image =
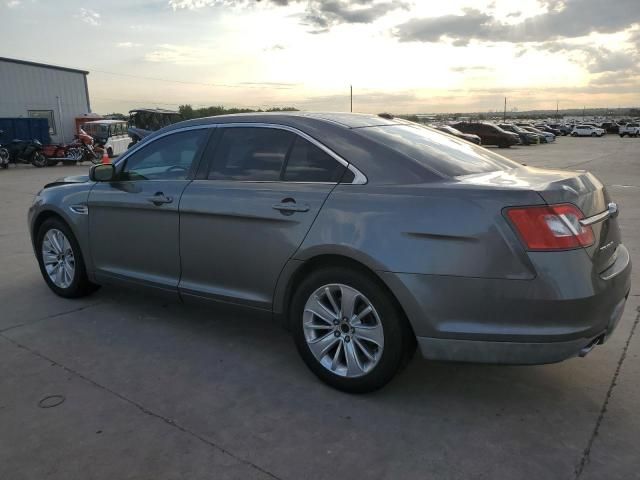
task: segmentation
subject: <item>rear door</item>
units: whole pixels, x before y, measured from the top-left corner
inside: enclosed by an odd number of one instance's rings
[[[328,152],[299,133],[282,127],[246,124],[242,125],[220,125],[216,134],[216,146],[207,152],[208,167],[185,189],[180,206],[180,254],[182,266],[182,276],[179,287],[182,295],[200,297],[270,309],[277,278],[288,259],[294,254],[305,237],[325,200],[345,171],[347,167]]]
[[[89,194],[90,250],[97,277],[104,283],[112,279],[132,281],[139,284],[177,292],[177,286],[180,274],[179,247],[179,222],[178,205],[183,191],[191,179],[207,139],[209,129],[193,129],[168,134],[146,144],[126,158],[118,166],[117,181],[97,183]]]

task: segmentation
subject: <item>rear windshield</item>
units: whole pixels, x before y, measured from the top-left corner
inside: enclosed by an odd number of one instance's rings
[[[451,177],[516,168],[520,165],[499,155],[461,139],[450,136],[429,128],[417,125],[389,125],[385,126],[361,128],[356,130],[369,139],[385,145],[409,157],[428,168],[442,175]]]

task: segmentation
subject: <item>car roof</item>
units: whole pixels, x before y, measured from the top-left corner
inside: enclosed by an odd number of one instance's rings
[[[157,109],[147,108],[142,108],[138,109],[134,109],[129,111],[130,115],[132,113],[145,112],[150,113],[169,114],[173,114],[177,115],[181,114],[177,111],[165,109],[155,108]]]
[[[99,120],[97,121],[92,121],[83,123],[86,124],[107,124],[122,123],[126,123],[126,121],[122,120]]]
[[[181,123],[184,126],[188,123],[195,124],[242,123],[279,123],[290,126],[303,125],[313,123],[321,123],[337,125],[348,129],[396,124],[405,124],[403,120],[384,117],[372,114],[368,114],[325,112],[258,112],[256,113],[246,113],[230,114],[196,119]]]

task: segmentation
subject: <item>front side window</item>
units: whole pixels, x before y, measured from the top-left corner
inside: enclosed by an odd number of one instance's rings
[[[198,157],[200,152],[204,146],[209,129],[198,129],[174,133],[153,141],[128,157],[120,176],[122,181],[145,180],[178,180],[186,178],[194,162]]]

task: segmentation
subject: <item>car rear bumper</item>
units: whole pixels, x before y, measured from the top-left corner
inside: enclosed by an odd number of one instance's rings
[[[404,274],[385,274],[383,277],[402,305],[413,327],[422,354],[426,359],[487,363],[520,364],[540,364],[557,362],[578,355],[587,353],[594,345],[604,343],[615,328],[622,314],[630,288],[631,263],[627,249],[621,244],[616,262],[603,273],[592,275],[584,269],[584,251],[563,252],[566,260],[561,270],[553,267],[558,258],[540,255],[535,261],[539,274],[534,280],[507,280]]]

